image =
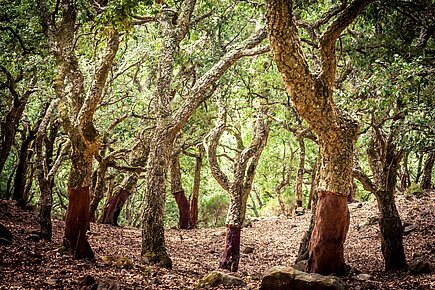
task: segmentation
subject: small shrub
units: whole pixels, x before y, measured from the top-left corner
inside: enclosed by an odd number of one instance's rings
[[[420,198],[424,196],[425,195],[425,191],[422,189],[420,185],[413,182],[406,190],[404,194],[406,198],[413,196]]]
[[[229,203],[227,194],[214,194],[205,198],[204,198],[199,206],[200,209],[199,218],[201,225],[205,227],[217,227],[225,225],[225,221]]]

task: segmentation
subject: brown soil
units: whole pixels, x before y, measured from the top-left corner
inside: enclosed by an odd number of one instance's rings
[[[63,221],[54,221],[54,237],[52,242],[32,241],[32,233],[38,230],[35,213],[21,211],[10,201],[0,201],[0,222],[12,231],[14,238],[12,245],[0,245],[0,289],[92,289],[93,279],[100,283],[100,289],[193,289],[202,276],[212,270],[217,269],[225,240],[225,228],[219,228],[188,230],[166,230],[167,246],[173,262],[173,269],[169,270],[143,265],[140,260],[141,233],[139,229],[128,227],[115,227],[106,225],[92,224],[88,239],[96,255],[96,261],[73,260],[67,253],[59,251],[64,228]],[[345,259],[352,271],[344,279],[351,289],[435,289],[435,276],[433,267],[435,263],[435,192],[420,199],[398,196],[397,203],[403,223],[415,225],[416,229],[403,237],[408,263],[419,258],[432,264],[432,273],[416,275],[406,272],[387,274],[383,272],[383,261],[380,251],[379,227],[377,223],[364,225],[368,220],[375,221],[378,214],[376,203],[350,204],[351,223],[345,249]],[[241,277],[248,285],[242,289],[258,289],[264,272],[273,266],[280,265],[291,265],[295,259],[300,240],[309,223],[310,213],[292,218],[277,217],[261,219],[252,223],[254,226],[242,229],[241,248],[242,252],[248,246],[253,247],[253,252],[248,254],[242,253],[238,271],[235,275]],[[372,276],[368,281],[355,280],[354,275],[361,272]]]

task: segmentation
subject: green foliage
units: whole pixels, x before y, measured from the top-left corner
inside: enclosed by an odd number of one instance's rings
[[[426,195],[425,191],[422,189],[420,184],[414,182],[413,181],[409,187],[408,187],[404,193],[405,197],[409,197],[413,196],[419,198],[420,198]]]
[[[222,194],[212,194],[202,197],[199,206],[199,225],[203,227],[213,227],[222,226],[225,224],[225,220],[227,212],[229,202],[228,195],[220,193]]]

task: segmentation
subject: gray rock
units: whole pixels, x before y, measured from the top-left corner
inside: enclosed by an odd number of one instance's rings
[[[237,286],[245,286],[246,284],[243,280],[237,277],[218,271],[212,271],[204,276],[198,283],[197,288],[207,288],[214,287],[218,285]]]
[[[371,216],[373,217],[369,217],[365,222],[361,223],[356,226],[357,228],[357,230],[359,230],[367,226],[375,225],[375,224],[379,223],[379,217],[375,216]]]
[[[355,276],[352,277],[355,279],[361,281],[365,281],[371,279],[372,276],[368,274],[364,274],[362,273],[360,274],[359,274]]]
[[[321,290],[346,290],[346,285],[340,278],[333,276],[324,276],[312,273],[306,273],[293,268],[294,267],[284,267],[274,267],[267,271],[261,282],[260,290],[285,290],[289,289],[298,290],[308,290],[312,289]]]

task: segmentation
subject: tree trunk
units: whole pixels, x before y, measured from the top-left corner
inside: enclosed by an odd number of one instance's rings
[[[146,167],[145,175],[146,185],[144,193],[144,197],[143,208],[145,213],[143,217],[142,226],[142,250],[141,255],[145,263],[158,264],[166,268],[172,268],[172,262],[167,252],[165,244],[163,220],[166,188],[166,179],[168,167],[172,150],[172,146],[173,138],[168,138],[169,134],[165,133],[168,129],[158,125],[153,131],[154,133],[150,141],[150,151]]]
[[[241,226],[232,226],[227,224],[226,229],[225,249],[220,261],[219,266],[220,268],[228,270],[235,273],[238,269],[239,260],[240,256],[240,250]]]
[[[384,259],[386,271],[393,271],[406,269],[407,265],[403,245],[403,239],[402,235],[403,231],[401,220],[395,205],[393,192],[379,191],[374,195],[376,195],[380,212],[381,249]]]
[[[310,224],[308,229],[304,234],[299,246],[298,255],[295,262],[296,263],[300,261],[308,260],[309,258],[309,244],[314,227],[315,223],[315,219],[316,215],[313,213],[310,220]],[[315,213],[316,208],[314,204],[313,208]],[[305,268],[304,271],[306,270]]]
[[[410,176],[408,166],[408,162],[409,152],[406,152],[402,161],[402,167],[400,181],[400,190],[403,192],[409,187],[410,183]]]
[[[47,180],[43,178],[38,177],[39,186],[40,190],[39,211],[38,221],[40,225],[40,236],[42,239],[51,240],[52,236],[52,227],[51,214],[53,198],[52,197],[52,189],[54,185],[53,180]]]
[[[166,190],[166,176],[172,151],[173,141],[198,106],[211,95],[207,93],[212,86],[237,60],[244,56],[257,54],[265,52],[265,48],[254,49],[266,36],[265,29],[259,29],[239,45],[235,46],[222,56],[219,61],[200,77],[190,89],[188,95],[183,97],[183,101],[176,111],[172,111],[174,93],[172,81],[174,73],[175,55],[180,48],[180,43],[185,37],[188,31],[191,18],[195,8],[196,1],[184,1],[181,6],[180,14],[167,7],[162,7],[157,19],[162,37],[158,65],[158,76],[156,82],[156,88],[150,106],[151,111],[155,118],[155,126],[153,130],[150,145],[151,150],[145,170],[146,187],[144,193],[144,212],[142,226],[142,256],[144,260],[156,264],[161,264],[166,267],[172,267],[172,263],[166,251],[164,237],[163,222],[164,206]]]
[[[230,196],[230,204],[228,210],[226,223],[227,229],[225,247],[219,266],[221,268],[236,272],[238,268],[240,253],[240,232],[245,218],[247,201],[251,189],[259,159],[267,141],[269,130],[269,125],[264,119],[265,112],[261,108],[257,113],[257,117],[254,129],[254,133],[250,145],[244,149],[241,145],[241,150],[234,159],[233,166],[234,178],[231,182],[219,166],[218,160],[216,152],[219,140],[226,128],[226,109],[223,103],[219,103],[219,115],[216,125],[205,139],[205,147],[213,176],[217,181]]]
[[[416,153],[416,156],[418,160],[416,174],[416,176],[414,180],[415,183],[418,184],[421,176],[422,175],[422,171],[423,157],[424,156],[423,152],[420,152],[420,154]]]
[[[299,162],[297,174],[295,184],[296,206],[297,207],[302,207],[303,203],[303,195],[302,190],[303,180],[305,169],[305,144],[303,136],[302,137],[300,133],[297,137],[297,139],[299,146]]]
[[[308,262],[309,271],[321,274],[341,274],[345,273],[344,251],[344,243],[349,226],[350,218],[349,211],[347,205],[347,197],[350,193],[350,188],[352,183],[353,151],[353,135],[344,135],[347,130],[343,130],[343,135],[339,138],[334,139],[337,143],[333,142],[333,138],[324,138],[321,134],[319,137],[320,153],[321,157],[319,181],[318,198],[316,209],[315,225],[310,242],[310,258]],[[352,128],[347,131],[356,133]]]
[[[6,76],[7,81],[5,82],[5,86],[9,88],[11,101],[11,105],[9,110],[6,114],[4,119],[0,124],[0,173],[2,173],[4,165],[9,155],[11,149],[14,142],[17,129],[25,107],[31,94],[33,91],[33,89],[28,89],[20,96],[16,90],[17,88],[17,84],[22,76],[13,77],[9,71],[4,67],[0,64],[0,69]],[[30,88],[34,86],[36,82],[36,77],[31,80]]]
[[[423,189],[427,190],[432,188],[432,171],[434,166],[435,160],[435,152],[430,152],[432,153],[429,153],[426,160],[424,164],[423,170],[422,189]]]
[[[105,224],[109,224],[114,226],[118,226],[118,221],[119,215],[124,205],[128,198],[133,192],[135,189],[138,179],[137,174],[131,173],[124,178],[116,193],[111,197],[107,201],[103,210],[103,213],[101,217],[100,223]]]
[[[99,165],[97,171],[97,176],[95,184],[92,191],[93,192],[92,196],[92,200],[90,206],[90,220],[92,221],[96,221],[96,212],[99,204],[104,195],[104,193],[106,190],[106,179],[105,177],[107,169],[107,162],[106,162],[103,157],[102,159],[99,163]]]
[[[195,164],[194,179],[192,191],[190,199],[190,224],[192,228],[196,227],[198,223],[198,202],[200,186],[201,178],[202,157],[203,151],[204,150],[202,145],[201,144],[199,153],[195,158]]]
[[[179,229],[190,229],[190,204],[185,194],[185,192],[182,186],[181,175],[181,170],[180,166],[179,153],[177,153],[172,156],[171,165],[171,191],[176,201],[178,207],[179,213]]]
[[[50,129],[50,133],[47,132],[49,123],[51,119],[54,107],[57,105],[58,100],[51,101],[51,103],[38,129],[35,142],[36,160],[36,166],[37,178],[40,190],[39,209],[38,221],[40,226],[40,236],[42,239],[51,240],[52,236],[52,228],[51,213],[53,200],[52,195],[52,191],[54,184],[54,176],[70,145],[65,144],[61,151],[60,147],[56,161],[53,160],[54,145],[60,124],[55,119],[51,124]],[[43,145],[45,145],[45,157],[43,150]]]
[[[32,132],[32,130],[28,130],[30,131],[28,136],[23,136],[23,140],[20,149],[19,157],[14,182],[14,189],[12,197],[13,200],[17,201],[18,206],[24,208],[28,201],[26,197],[25,198],[25,193],[26,181],[28,181],[28,164],[30,157],[31,159],[32,152],[29,152],[29,148],[31,144],[36,137],[35,132]]]
[[[89,187],[68,187],[68,198],[69,202],[65,220],[65,225],[64,246],[69,249],[73,250],[74,257],[77,259],[85,258],[90,259],[94,259],[94,254],[86,237],[86,232],[89,219],[89,214],[90,194]]]
[[[354,0],[323,30],[319,40],[319,51],[321,63],[321,73],[311,72],[303,51],[297,25],[294,20],[292,1],[276,0],[268,0],[266,4],[266,16],[268,24],[269,39],[273,56],[285,83],[286,89],[299,115],[307,121],[318,136],[321,157],[317,206],[315,224],[310,242],[310,255],[308,263],[308,271],[323,274],[341,274],[345,272],[344,253],[344,244],[349,225],[349,212],[347,206],[347,197],[349,193],[352,180],[353,154],[353,144],[357,137],[357,123],[344,112],[337,110],[333,97],[333,93],[336,71],[336,58],[335,51],[336,41],[342,32],[348,27],[371,0]]]
[[[368,142],[367,153],[369,163],[374,179],[374,193],[376,197],[380,214],[381,248],[384,259],[386,271],[393,271],[406,269],[407,265],[403,247],[402,224],[395,204],[394,197],[396,186],[398,169],[400,161],[402,157],[402,153],[397,151],[392,136],[395,134],[392,128],[387,138],[379,128],[374,128]]]

